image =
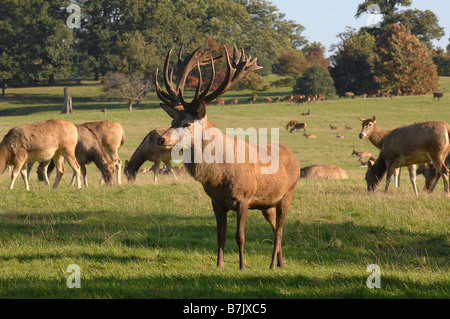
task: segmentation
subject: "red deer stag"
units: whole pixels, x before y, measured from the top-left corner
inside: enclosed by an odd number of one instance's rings
[[[364,119],[358,116],[358,118],[362,123],[362,129],[359,135],[359,139],[368,138],[371,143],[377,148],[381,150],[384,141],[387,136],[390,132],[389,131],[385,131],[379,128],[376,124],[376,118],[374,115],[372,119]],[[399,188],[400,182],[400,178],[401,168],[396,168],[394,175],[394,186]],[[409,168],[410,172],[414,167]]]
[[[181,141],[179,137],[174,138],[175,130],[187,135],[188,149],[200,148],[202,155],[214,146],[215,154],[224,151],[213,162],[208,157],[198,160],[193,152],[184,151],[184,164],[189,174],[202,184],[205,191],[211,200],[217,223],[218,254],[217,265],[223,268],[227,221],[227,211],[232,210],[237,213],[237,222],[236,241],[239,248],[240,269],[245,268],[244,252],[245,226],[249,209],[259,209],[270,224],[274,233],[274,247],[270,268],[284,267],[281,248],[283,224],[288,213],[294,190],[300,175],[300,165],[296,157],[290,149],[282,144],[275,143],[253,144],[247,140],[228,137],[207,120],[206,104],[214,100],[229,90],[248,74],[260,68],[257,64],[257,59],[246,58],[244,50],[239,52],[235,45],[232,57],[224,46],[225,58],[227,70],[223,81],[218,88],[209,94],[215,75],[214,60],[210,51],[197,49],[182,60],[180,51],[177,65],[178,69],[177,86],[173,86],[169,64],[172,48],[168,53],[164,66],[164,81],[167,93],[162,90],[158,83],[158,69],[155,75],[156,92],[162,102],[161,106],[173,119],[170,129],[158,139],[158,145],[165,149],[171,148]],[[200,65],[211,64],[211,77],[206,89],[200,94],[200,84],[197,88],[192,102],[186,102],[183,97],[186,78],[190,71],[197,66],[201,84],[202,75]],[[260,154],[276,154],[278,166],[276,170],[272,168],[273,160],[261,162]],[[209,143],[203,138],[196,141],[197,129],[202,133],[214,136]],[[257,155],[255,161],[249,161],[250,153]],[[239,154],[242,160],[237,160]]]
[[[166,163],[167,170],[173,174],[175,180],[178,180],[172,168],[171,157],[171,150],[163,150],[158,146],[157,141],[168,128],[158,128],[149,132],[135,151],[128,162],[128,160],[125,161],[124,175],[125,174],[129,182],[134,182],[139,169],[146,160],[154,162],[152,169],[154,172],[154,184],[157,184],[157,175],[159,174],[161,162]]]
[[[294,130],[299,131],[301,129],[305,130],[307,126],[307,123],[298,123],[294,125],[291,129],[289,133],[292,133]]]
[[[433,100],[434,102],[437,97],[438,101],[444,96],[444,93],[438,92],[433,92]]]
[[[290,129],[290,128],[295,126],[295,125],[300,123],[296,120],[291,120],[293,121],[289,121],[285,128],[286,130]]]
[[[64,158],[73,170],[77,181],[77,188],[81,189],[80,174],[80,167],[76,159],[75,150],[78,139],[78,134],[75,125],[69,122],[60,120],[48,120],[13,128],[7,133],[0,144],[0,171],[3,171],[6,165],[14,165],[11,177],[10,189],[13,189],[16,178],[20,172],[24,180],[26,189],[29,190],[27,167],[26,163],[32,163],[38,161],[43,161],[47,164],[42,168],[42,173],[45,178],[46,183],[49,184],[47,173],[47,167],[53,157],[56,164],[57,173],[53,187],[54,190],[58,185],[65,171]]]
[[[117,180],[118,184],[121,184],[121,169],[122,163],[119,157],[118,152],[120,148],[123,144],[125,140],[125,136],[124,131],[120,123],[112,121],[100,121],[96,122],[87,122],[82,124],[90,129],[95,132],[101,141],[102,145],[114,163],[116,168],[117,174]]]
[[[367,186],[369,191],[374,191],[379,184],[382,178],[386,175],[386,183],[385,192],[387,192],[392,175],[397,167],[407,166],[410,170],[410,176],[414,192],[417,196],[418,194],[415,182],[416,172],[413,164],[417,164],[431,162],[440,174],[444,182],[444,188],[446,196],[450,195],[449,190],[449,170],[445,163],[450,150],[450,125],[442,122],[437,122],[431,121],[427,122],[416,123],[408,126],[397,128],[389,133],[383,143],[380,155],[373,165],[369,161],[366,177]],[[437,178],[429,190],[432,191],[436,185]]]

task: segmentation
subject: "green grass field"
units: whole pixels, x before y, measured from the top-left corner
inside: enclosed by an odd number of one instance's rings
[[[0,179],[0,298],[446,298],[450,297],[449,253],[450,199],[445,197],[441,181],[432,195],[421,192],[416,199],[404,169],[400,187],[384,194],[381,189],[373,194],[367,193],[364,178],[365,170],[351,154],[353,148],[370,151],[377,157],[378,152],[367,140],[359,140],[360,123],[357,117],[376,117],[380,128],[389,129],[419,121],[436,120],[450,122],[450,99],[447,95],[438,102],[430,95],[384,99],[339,99],[299,106],[282,103],[208,107],[208,119],[220,128],[280,128],[280,142],[291,147],[303,167],[313,164],[335,164],[348,171],[350,179],[341,181],[319,180],[299,180],[284,228],[283,253],[286,265],[284,269],[269,270],[273,245],[270,227],[258,211],[251,211],[247,222],[245,246],[247,269],[239,271],[237,246],[234,240],[236,215],[230,211],[224,269],[216,269],[216,223],[209,200],[201,185],[184,174],[176,184],[171,176],[160,176],[158,185],[153,185],[153,173],[139,174],[136,183],[109,188],[98,184],[100,174],[93,164],[88,167],[89,187],[79,191],[68,186],[71,176],[70,167],[56,191],[39,183],[33,170],[30,183],[31,191],[27,192],[20,177],[12,191],[8,190],[10,177],[5,172]],[[125,129],[126,141],[120,151],[122,161],[128,159],[147,133],[154,128],[168,126],[171,120],[160,107],[155,95],[130,112],[123,103],[97,102],[96,96],[102,93],[97,85],[70,86],[75,115],[59,115],[63,101],[63,87],[8,89],[6,99],[0,99],[0,134],[4,135],[12,127],[47,119],[63,119],[78,123],[105,119],[119,121]],[[317,136],[315,140],[304,139],[302,132],[289,134],[284,128],[287,122],[294,119],[308,123],[308,132]],[[378,264],[381,270],[381,289],[369,289],[366,285],[369,264]],[[69,289],[65,283],[70,274],[66,270],[71,263],[81,267],[81,289]],[[290,93],[288,88],[271,90],[260,95],[275,97]],[[228,92],[225,98],[237,97],[243,102],[251,92]],[[340,126],[345,139],[337,139],[329,124]],[[441,86],[450,92],[450,78],[441,78]],[[425,179],[419,176],[418,189],[422,188]],[[312,114],[308,117],[301,116],[309,107]],[[109,107],[106,116],[101,111],[104,106]],[[343,130],[345,124],[354,130]]]

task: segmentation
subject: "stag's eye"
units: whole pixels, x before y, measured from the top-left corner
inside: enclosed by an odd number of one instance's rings
[[[190,123],[185,123],[184,125],[183,123],[183,128],[186,128],[190,126],[192,124]]]

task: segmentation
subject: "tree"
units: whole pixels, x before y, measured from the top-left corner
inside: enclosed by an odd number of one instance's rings
[[[323,94],[327,97],[334,96],[336,93],[334,86],[333,80],[330,75],[328,71],[321,66],[316,64],[306,70],[301,77],[298,78],[294,87],[294,94],[310,95],[319,94]]]
[[[344,92],[352,92],[358,95],[378,90],[380,85],[375,81],[375,68],[378,58],[375,52],[376,44],[376,38],[365,31],[356,32],[353,30],[349,30],[338,35],[342,40],[337,46],[337,53],[331,57],[332,65],[330,68],[330,74],[334,80],[336,91],[340,96],[344,96]]]
[[[328,69],[329,65],[329,60],[325,58],[324,54],[325,50],[325,47],[319,42],[314,42],[310,44],[308,44],[301,50],[304,52],[306,59],[310,65],[318,64],[327,69]]]
[[[439,48],[433,52],[433,61],[436,66],[437,66],[438,74],[440,76],[450,76],[450,56],[449,54],[444,52],[443,49]]]
[[[103,84],[103,90],[111,95],[115,95],[119,97],[127,103],[129,111],[132,111],[132,107],[133,103],[143,101],[147,99],[146,95],[150,90],[150,83],[146,81],[140,76],[134,74],[128,75],[122,73],[114,72],[108,72],[105,77]]]
[[[400,7],[408,7],[412,5],[412,0],[365,0],[362,4],[358,5],[357,11],[354,17],[359,18],[364,13],[368,12],[369,8],[373,8],[374,4],[380,8],[380,13],[383,17],[381,24],[381,29],[377,28],[362,28],[366,31],[375,36],[380,35],[389,30],[389,25],[394,24],[401,24],[405,26],[424,43],[430,48],[432,47],[431,40],[435,39],[439,39],[445,34],[443,28],[439,26],[437,17],[432,11],[428,10],[423,11],[415,9],[400,10]]]
[[[304,56],[302,52],[292,49],[288,49],[280,54],[280,55],[272,66],[272,72],[275,74],[291,76],[297,77],[301,75],[310,65]]]
[[[69,92],[67,87],[65,87],[64,90],[64,104],[62,109],[61,114],[71,114],[73,113],[72,98]]]
[[[420,94],[427,93],[437,89],[439,81],[436,65],[433,63],[431,51],[414,35],[405,27],[401,25],[394,24],[389,26],[388,32],[384,33],[382,37],[378,40],[377,53],[379,61],[375,66],[376,81],[380,84],[382,88],[387,90],[400,89],[400,90],[411,89]]]

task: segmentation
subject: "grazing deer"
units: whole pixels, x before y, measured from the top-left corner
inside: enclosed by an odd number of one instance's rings
[[[106,184],[112,186],[115,167],[109,156],[101,144],[101,142],[97,135],[90,129],[82,125],[76,125],[78,136],[78,140],[75,152],[76,157],[81,169],[81,174],[83,177],[85,186],[88,187],[86,165],[94,162],[98,169],[99,169]],[[74,173],[70,185],[73,185],[76,176]]]
[[[29,190],[28,177],[26,163],[32,163],[38,161],[44,161],[46,164],[42,168],[46,183],[49,184],[47,173],[47,167],[51,159],[55,161],[57,169],[57,173],[53,187],[54,190],[58,185],[65,171],[64,158],[73,170],[77,181],[77,188],[81,189],[80,174],[80,167],[76,159],[75,150],[78,139],[78,134],[75,125],[69,122],[60,120],[48,120],[13,128],[7,133],[0,144],[0,171],[3,171],[6,165],[14,165],[11,177],[10,189],[13,189],[16,178],[20,172],[24,180],[26,189]]]
[[[334,126],[330,124],[331,125],[329,125],[332,130],[340,130],[340,127]]]
[[[286,102],[292,103],[293,101],[294,96],[292,95],[286,95],[287,96],[284,96],[283,100],[286,104]]]
[[[180,51],[177,65],[178,73],[176,89],[173,85],[169,70],[169,62],[172,49],[168,53],[164,66],[164,81],[167,93],[162,90],[157,81],[158,69],[155,74],[155,83],[157,95],[162,102],[161,106],[173,119],[171,127],[158,140],[158,145],[166,150],[178,144],[180,139],[174,138],[175,129],[187,136],[191,151],[194,147],[201,147],[202,153],[213,144],[216,150],[225,148],[220,159],[214,161],[194,160],[194,152],[190,152],[191,159],[187,162],[185,157],[184,165],[191,176],[202,184],[205,191],[211,200],[217,223],[218,254],[217,265],[222,268],[224,264],[223,260],[227,223],[227,211],[232,210],[237,212],[237,224],[236,239],[239,249],[239,263],[241,269],[245,268],[244,253],[245,231],[248,209],[259,209],[270,224],[274,233],[274,248],[270,267],[284,267],[281,247],[283,224],[288,212],[294,190],[300,175],[300,165],[296,157],[290,149],[282,144],[272,143],[255,145],[247,140],[229,138],[207,120],[206,105],[230,89],[249,73],[261,68],[257,64],[257,59],[246,58],[244,50],[239,52],[235,46],[231,57],[225,45],[224,47],[227,70],[225,78],[216,90],[209,94],[215,76],[214,61],[211,51],[198,49],[182,60]],[[183,97],[186,78],[190,71],[197,66],[201,80],[201,66],[209,62],[211,66],[210,82],[204,92],[200,93],[200,84],[197,88],[192,102],[186,102]],[[268,174],[263,173],[271,164],[264,164],[259,159],[261,147],[267,147],[267,154],[278,153],[278,169]],[[240,152],[245,151],[245,161],[237,163],[237,152],[231,152],[234,160],[225,159],[226,149],[225,145],[231,145],[233,150]],[[195,132],[199,128],[203,134],[213,135],[215,139],[208,141],[203,138],[200,142],[194,143]],[[256,152],[257,162],[249,162],[249,152]],[[236,143],[240,143],[241,147],[237,147]]]
[[[125,140],[125,136],[124,131],[120,123],[112,121],[100,121],[96,122],[87,122],[82,124],[90,129],[96,133],[100,140],[104,148],[109,155],[111,159],[114,163],[116,168],[117,174],[117,180],[118,184],[121,184],[121,170],[122,162],[119,157],[118,152],[120,148],[123,144]]]
[[[253,104],[257,102],[258,97],[259,96],[255,95],[254,96],[248,99],[247,102],[249,104]]]
[[[353,98],[351,99],[355,98],[355,96],[353,92],[345,92],[344,94],[345,98]]]
[[[154,184],[157,184],[157,177],[159,173],[161,162],[166,165],[168,172],[172,173],[176,181],[177,177],[173,170],[171,160],[171,150],[163,150],[158,146],[157,141],[168,128],[158,128],[149,132],[135,151],[128,162],[128,160],[125,161],[124,175],[125,174],[129,182],[134,182],[139,169],[146,160],[154,162],[152,169],[154,172]]]
[[[237,105],[238,103],[238,99],[236,98],[231,98],[233,99],[229,99],[226,103],[227,104],[233,105]]]
[[[225,100],[224,99],[220,99],[216,101],[215,105],[220,106],[224,106],[225,102]]]
[[[315,135],[311,135],[306,133],[305,131],[303,135],[305,136],[305,138],[310,139],[314,139],[317,137]]]
[[[436,98],[437,98],[439,102],[440,98],[444,96],[444,93],[437,92],[433,92],[433,100],[434,102]]]
[[[348,175],[346,171],[339,167],[334,165],[324,164],[326,165],[312,165],[301,169],[300,174],[300,178],[308,178],[329,179],[348,179]]]
[[[362,123],[362,129],[359,135],[359,139],[368,138],[371,143],[377,148],[381,150],[384,141],[390,132],[391,131],[385,131],[379,128],[376,124],[376,117],[374,116],[370,119],[364,119],[358,116],[358,118]],[[397,168],[394,173],[394,187],[400,187],[400,178],[401,168]],[[408,168],[411,170],[412,168]]]
[[[416,184],[416,169],[414,164],[418,164],[430,162],[434,165],[444,181],[444,188],[446,196],[450,195],[449,188],[449,170],[445,163],[450,150],[450,127],[447,123],[430,121],[426,122],[417,123],[407,126],[398,128],[390,132],[384,141],[379,157],[373,165],[369,163],[366,175],[367,186],[369,191],[374,191],[379,184],[382,178],[386,175],[386,183],[385,192],[387,192],[392,175],[397,167],[408,166],[411,181],[415,195],[418,195]],[[437,178],[429,190],[432,191],[436,185]]]
[[[291,133],[295,130],[297,130],[297,131],[301,129],[305,130],[307,125],[307,123],[297,123],[299,124],[295,124],[291,129],[289,133]]]
[[[291,120],[293,121],[289,121],[285,128],[286,130],[290,129],[290,128],[295,126],[295,125],[300,123],[296,120]]]
[[[311,113],[309,108],[308,111],[309,112],[306,112],[302,113],[302,116],[309,116]]]

